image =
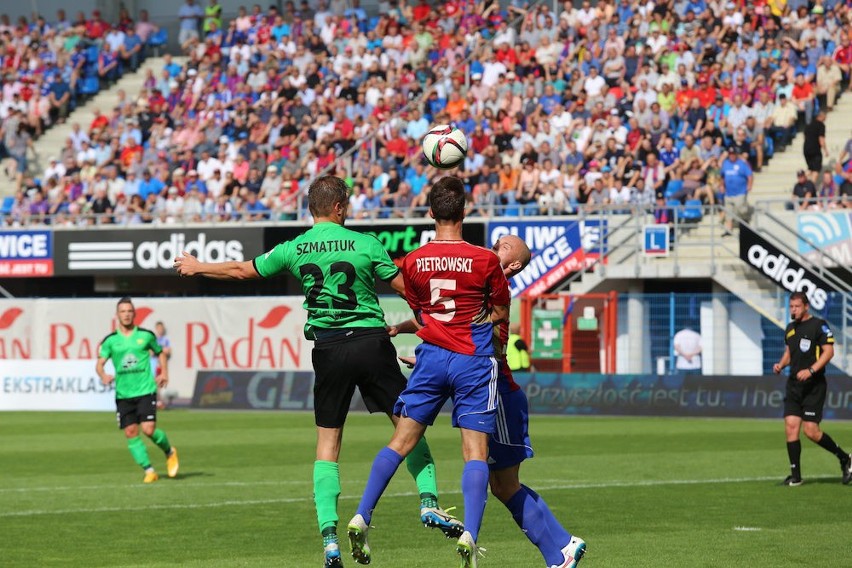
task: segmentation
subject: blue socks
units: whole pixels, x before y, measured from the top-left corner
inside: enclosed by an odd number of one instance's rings
[[[461,485],[464,503],[464,529],[470,533],[474,541],[477,541],[479,532],[484,514],[487,498],[488,489],[489,469],[485,461],[475,460],[466,462],[462,475]]]
[[[366,523],[370,525],[372,513],[389,482],[402,462],[404,457],[386,446],[379,452],[374,460],[370,475],[356,513],[362,515]],[[487,481],[487,467],[486,469],[486,483]]]
[[[515,521],[533,544],[539,549],[548,565],[560,565],[564,560],[561,549],[570,542],[571,536],[560,524],[549,509],[544,500],[534,491],[523,484],[520,489],[505,505],[511,513]]]

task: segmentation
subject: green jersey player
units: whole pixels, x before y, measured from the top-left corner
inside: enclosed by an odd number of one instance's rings
[[[165,387],[168,381],[167,358],[152,331],[134,325],[135,309],[130,298],[124,297],[118,301],[116,314],[117,328],[103,339],[100,345],[96,370],[104,385],[115,383],[118,426],[124,431],[130,452],[136,462],[145,470],[144,483],[152,483],[158,480],[158,476],[151,464],[146,447],[139,435],[139,429],[157,445],[166,454],[168,477],[177,477],[179,465],[177,450],[171,446],[165,433],[156,427],[157,387]],[[159,373],[156,378],[151,374],[150,353],[157,355]],[[107,360],[111,360],[115,370],[115,375],[106,374],[105,367]]]
[[[396,424],[393,407],[406,382],[397,362],[395,349],[389,338],[375,289],[376,277],[386,281],[400,294],[403,290],[402,275],[376,238],[344,228],[348,205],[348,188],[342,179],[330,175],[314,180],[309,189],[309,207],[316,224],[294,240],[282,243],[252,261],[213,263],[203,263],[187,253],[175,260],[175,267],[182,276],[203,276],[215,279],[240,280],[265,278],[288,272],[301,281],[305,298],[304,306],[308,314],[305,332],[306,338],[316,341],[311,356],[315,373],[314,410],[318,436],[313,476],[316,512],[325,550],[325,566],[342,566],[337,535],[337,502],[340,492],[338,461],[344,424],[355,388],[359,389],[368,411],[385,413]],[[438,507],[434,464],[426,440],[422,439],[407,460],[408,469],[416,481],[421,499],[421,521],[428,526],[439,528],[447,535],[458,537],[463,531],[462,524]]]

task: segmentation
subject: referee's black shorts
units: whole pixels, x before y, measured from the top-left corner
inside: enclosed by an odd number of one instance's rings
[[[328,428],[339,428],[344,425],[354,391],[358,387],[367,409],[371,412],[381,412],[392,414],[395,402],[407,384],[396,358],[396,351],[385,328],[358,328],[336,330],[332,332],[318,333],[312,353],[312,360],[315,373],[314,396],[314,407],[316,426]]]
[[[817,376],[805,381],[798,381],[793,378],[788,379],[786,387],[786,393],[784,401],[784,416],[799,416],[803,421],[818,423],[822,421],[823,409],[827,393],[827,384],[824,376]]]

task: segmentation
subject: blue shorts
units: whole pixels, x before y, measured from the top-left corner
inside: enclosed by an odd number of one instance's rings
[[[497,402],[497,361],[492,357],[462,355],[424,342],[415,349],[416,363],[405,390],[401,393],[394,408],[394,414],[411,418],[421,424],[431,425],[447,400],[452,397],[453,405],[452,422],[453,426],[490,434],[494,432]]]
[[[488,465],[491,470],[501,470],[519,464],[534,455],[528,432],[528,403],[527,398],[523,390],[519,389],[514,391],[500,392],[499,397],[495,431],[489,441],[489,448]]]

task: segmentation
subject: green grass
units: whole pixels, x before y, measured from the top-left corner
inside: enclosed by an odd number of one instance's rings
[[[0,566],[271,566],[319,568],[322,564],[310,483],[314,453],[314,430],[310,414],[177,411],[162,414],[160,424],[181,452],[181,476],[144,487],[111,415],[103,413],[1,413],[0,425]],[[852,566],[852,486],[841,486],[836,459],[805,440],[802,465],[807,483],[798,489],[777,486],[787,471],[782,421],[565,418],[534,416],[531,431],[538,456],[522,467],[522,481],[541,492],[563,524],[589,542],[584,567]],[[413,481],[402,467],[375,512],[371,537],[375,567],[455,567],[454,544],[420,525]],[[383,417],[352,415],[347,426],[341,464],[343,492],[339,509],[343,524],[353,515],[374,455],[390,437],[390,424]],[[521,568],[545,565],[500,502],[490,499],[479,543],[489,550],[480,567]],[[458,490],[461,462],[458,435],[443,416],[427,434],[438,464],[442,506],[463,504]],[[852,422],[825,424],[836,440],[852,450]],[[163,454],[148,444],[155,465],[164,472]]]

